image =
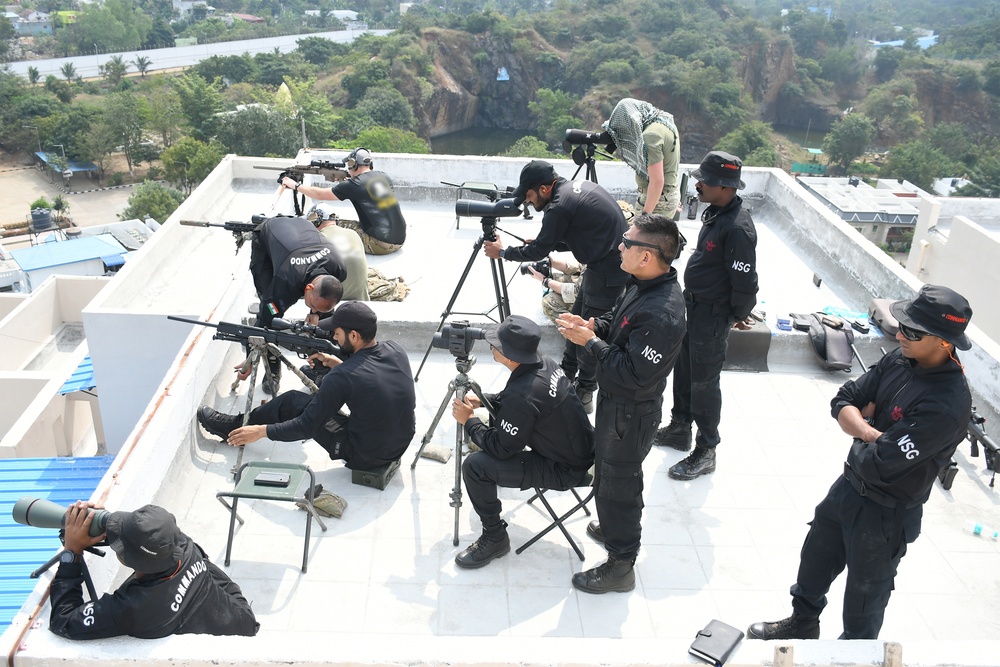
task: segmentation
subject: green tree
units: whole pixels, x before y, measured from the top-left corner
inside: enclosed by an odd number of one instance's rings
[[[91,125],[88,131],[83,135],[80,148],[85,158],[97,164],[100,171],[100,177],[102,180],[105,176],[107,158],[114,152],[119,144],[119,136],[116,132],[108,123],[101,121]]]
[[[297,51],[302,54],[303,59],[312,64],[321,66],[327,64],[334,55],[344,55],[350,51],[350,48],[346,45],[336,43],[331,40],[319,37],[311,36],[296,41],[297,47]]]
[[[86,4],[74,24],[66,28],[80,53],[92,51],[95,44],[103,51],[135,50],[140,48],[152,28],[152,19],[129,0],[106,0],[102,3]]]
[[[134,156],[137,146],[141,143],[144,123],[147,115],[147,111],[139,98],[130,92],[117,92],[110,94],[107,98],[104,115],[104,120],[120,138],[130,174],[133,173]]]
[[[316,146],[325,146],[332,139],[336,122],[336,117],[329,102],[323,94],[316,92],[314,80],[304,81],[289,79],[287,83],[296,112],[297,118],[305,123],[306,131],[309,142]]]
[[[221,117],[218,128],[217,137],[228,152],[246,156],[292,157],[297,153],[300,137],[295,119],[282,111],[261,106],[256,106],[228,113]]]
[[[256,66],[253,58],[247,54],[230,56],[221,56],[215,55],[201,61],[195,68],[196,72],[207,81],[213,81],[217,79],[224,79],[229,85],[253,80],[256,75]]]
[[[219,120],[217,114],[222,111],[221,84],[218,79],[210,83],[197,74],[190,73],[172,80],[172,84],[179,97],[181,109],[192,131],[192,136],[201,141],[206,141],[215,135]]]
[[[16,32],[11,22],[5,18],[0,23],[0,56],[4,56],[8,53],[10,41],[11,40],[16,37]]]
[[[550,159],[563,157],[549,150],[546,143],[532,136],[525,136],[518,140],[505,151],[501,155],[505,157],[511,157],[541,159]]]
[[[994,198],[1000,198],[1000,151],[995,150],[990,154],[980,157],[975,168],[969,174],[970,184],[964,186],[955,191],[954,196],[960,196]]]
[[[944,153],[932,146],[929,142],[922,140],[916,140],[899,144],[890,150],[887,160],[880,170],[879,175],[883,178],[905,179],[923,190],[931,191],[934,179],[953,174],[953,164]]]
[[[394,127],[404,130],[411,130],[415,123],[412,107],[404,95],[394,88],[379,86],[368,88],[355,109],[372,120],[371,124],[386,127]]]
[[[104,62],[99,67],[100,74],[110,83],[112,87],[117,87],[118,83],[124,78],[128,70],[128,65],[122,56],[118,55],[113,55]]]
[[[180,96],[175,89],[165,82],[150,91],[146,97],[146,106],[156,112],[150,114],[147,128],[158,136],[164,148],[169,148],[181,133],[181,127],[184,122],[184,115],[181,107]]]
[[[62,81],[58,79],[53,75],[48,75],[44,85],[45,89],[55,95],[60,102],[67,104],[72,101],[74,93],[72,85],[67,81]],[[71,66],[71,63],[66,64]],[[75,71],[72,73],[75,75]]]
[[[216,142],[205,143],[186,136],[161,154],[166,178],[173,184],[177,186],[187,195],[215,168],[224,156],[223,147]]]
[[[388,83],[390,79],[390,62],[377,58],[362,62],[355,66],[352,72],[345,75],[342,80],[342,87],[349,93],[351,100],[360,100],[369,87],[385,82]]]
[[[362,131],[352,140],[344,140],[334,143],[333,148],[349,149],[358,146],[364,146],[376,153],[385,152],[419,154],[427,154],[431,152],[429,144],[413,132],[395,128],[371,127]]]
[[[72,80],[76,78],[77,74],[75,67],[72,62],[66,62],[61,66],[60,71],[68,83],[72,81]]]
[[[535,100],[528,103],[529,110],[537,119],[537,131],[540,137],[551,146],[561,146],[567,128],[579,128],[584,124],[582,120],[571,114],[572,109],[578,99],[574,96],[563,91],[544,88],[539,88],[536,92]]]
[[[852,161],[864,154],[868,147],[874,134],[874,127],[870,118],[860,113],[851,113],[835,122],[824,138],[822,148],[831,161],[839,164],[846,170]]]
[[[154,181],[146,181],[136,186],[128,200],[127,208],[117,216],[120,220],[143,219],[146,215],[160,223],[164,223],[185,199],[185,194]]]
[[[727,152],[742,158],[745,164],[748,164],[749,155],[764,147],[770,147],[772,156],[774,152],[771,137],[772,128],[769,124],[759,121],[753,121],[743,125],[721,138],[715,146],[715,150],[719,150]],[[761,165],[757,163],[753,166],[774,166],[774,164]]]
[[[40,72],[38,68],[30,65],[27,69],[27,74],[29,82],[33,85],[37,85],[41,78]]]
[[[146,73],[152,64],[152,62],[150,58],[143,56],[138,56],[131,62],[136,68],[142,78],[145,78]]]

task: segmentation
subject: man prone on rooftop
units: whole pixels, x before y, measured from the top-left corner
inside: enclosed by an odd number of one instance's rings
[[[922,510],[936,478],[966,436],[971,410],[971,394],[955,349],[969,350],[972,343],[964,333],[973,313],[965,298],[945,286],[924,285],[915,299],[896,301],[889,309],[900,325],[896,336],[899,346],[856,380],[845,382],[831,402],[832,415],[846,434],[854,438],[842,472],[818,506],[802,547],[796,583],[791,588],[793,615],[780,621],[753,623],[746,634],[755,639],[819,639],[820,619],[831,583],[847,567],[841,639],[877,639],[900,561],[920,533]]]
[[[243,415],[223,414],[206,405],[199,408],[196,418],[207,431],[234,446],[242,446],[266,437],[274,441],[293,442],[312,438],[335,460],[344,460],[347,467],[356,470],[370,470],[399,459],[413,438],[415,431],[415,391],[409,360],[402,346],[394,341],[376,342],[377,318],[369,306],[361,302],[344,302],[327,321],[346,360],[318,352],[310,357],[332,369],[322,379],[318,393],[314,395],[301,391],[285,392],[250,412],[248,426],[242,426]],[[340,411],[345,405],[351,411],[349,416]]]

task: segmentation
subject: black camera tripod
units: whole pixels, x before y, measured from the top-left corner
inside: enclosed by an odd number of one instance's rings
[[[573,150],[571,154],[573,160],[578,166],[571,180],[576,180],[580,170],[586,166],[585,179],[591,181],[597,185],[598,181],[596,170],[596,162],[593,155],[598,152],[594,143],[588,143],[584,145],[577,145]],[[612,159],[611,155],[605,152],[601,151],[601,155]]]
[[[505,274],[502,259],[490,259],[492,279],[496,301],[496,305],[483,313],[471,313],[452,310],[457,299],[475,261],[483,247],[485,241],[496,241],[497,222],[499,218],[495,217],[485,217],[481,219],[482,234],[474,244],[472,252],[461,276],[442,315],[436,332],[440,332],[447,318],[453,314],[478,315],[490,317],[490,313],[497,310],[496,322],[501,322],[511,314]],[[419,376],[433,346],[430,342],[414,378],[415,383],[419,380]]]
[[[458,374],[450,383],[437,412],[425,435],[411,465],[411,470],[415,469],[417,463],[426,446],[430,442],[443,414],[451,403],[452,399],[463,399],[470,389],[478,397],[482,405],[495,417],[494,408],[483,394],[480,386],[467,375],[476,362],[474,355],[464,357],[456,357],[455,362]],[[463,446],[467,440],[465,428],[456,422],[455,463],[455,484],[449,496],[451,499],[450,506],[455,508],[455,519],[453,539],[453,546],[459,545],[460,517],[460,510],[462,503],[462,456]]]

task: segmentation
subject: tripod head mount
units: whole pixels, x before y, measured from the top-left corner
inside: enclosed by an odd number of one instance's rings
[[[477,361],[476,357],[473,355],[465,357],[456,357],[455,362],[457,371],[461,374],[468,374]]]
[[[495,242],[497,239],[496,233],[499,219],[496,217],[484,217],[480,220],[483,238],[488,241]]]

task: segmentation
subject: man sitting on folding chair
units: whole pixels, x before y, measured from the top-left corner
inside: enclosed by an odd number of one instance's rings
[[[472,394],[453,402],[453,415],[482,451],[467,456],[462,467],[468,497],[484,526],[481,537],[454,559],[461,568],[479,568],[511,551],[506,522],[500,520],[501,504],[498,498],[498,487],[564,490],[580,485],[594,461],[594,430],[571,383],[558,363],[537,353],[542,331],[538,325],[524,316],[510,315],[502,323],[487,330],[485,337],[491,346],[494,359],[512,372],[506,386],[499,394],[485,396],[495,407],[495,426],[488,427],[472,414],[480,401]]]

